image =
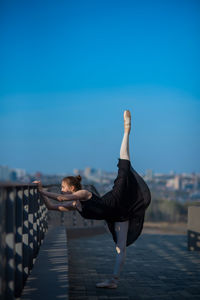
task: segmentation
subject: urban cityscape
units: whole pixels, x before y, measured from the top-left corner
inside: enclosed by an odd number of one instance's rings
[[[147,183],[151,191],[153,198],[165,200],[173,200],[177,202],[182,203],[195,201],[200,201],[200,173],[182,173],[178,174],[174,171],[165,174],[163,173],[157,173],[150,169],[147,169],[144,174],[140,174],[144,179]],[[29,174],[23,169],[13,169],[7,166],[0,165],[0,182],[5,183],[11,182],[16,183],[30,183],[37,179],[37,180],[41,180],[44,185],[55,184],[60,184],[63,177],[71,175],[72,174],[58,174],[46,175],[39,171],[34,174]],[[115,172],[107,172],[100,169],[96,169],[91,167],[87,167],[83,170],[79,169],[73,169],[73,174],[76,175],[80,174],[82,178],[82,183],[86,185],[89,184],[93,184],[101,196],[107,192],[112,188],[114,180],[118,174]]]

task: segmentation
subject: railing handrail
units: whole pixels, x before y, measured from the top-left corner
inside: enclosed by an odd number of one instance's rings
[[[37,187],[38,185],[39,184],[33,183],[28,183],[12,182],[0,182],[0,187],[6,188],[9,187]],[[55,186],[60,186],[60,185],[58,182],[57,184],[52,184],[44,185],[42,186],[46,188],[50,187]]]

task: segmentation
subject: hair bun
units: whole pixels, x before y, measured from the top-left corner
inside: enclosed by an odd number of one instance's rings
[[[76,178],[79,182],[80,181],[82,180],[82,177],[79,175],[77,175]]]

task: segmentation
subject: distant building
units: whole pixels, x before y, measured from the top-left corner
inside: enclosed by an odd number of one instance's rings
[[[21,169],[12,169],[7,166],[0,166],[0,180],[3,181],[12,181],[14,182],[23,177],[24,177],[26,173],[25,170]]]
[[[79,169],[74,169],[73,171],[74,175],[79,175],[80,174]]]
[[[168,188],[174,189],[174,179],[169,179],[168,181],[167,179],[166,186]]]
[[[182,189],[182,184],[181,177],[180,175],[176,175],[174,178],[168,179],[166,183],[166,187],[170,188],[174,190],[178,190]]]
[[[145,177],[146,180],[152,180],[153,178],[153,171],[151,169],[147,169],[149,170],[146,170]]]
[[[180,175],[176,175],[174,179],[174,189],[177,190],[181,190],[182,188],[181,176]]]
[[[90,176],[91,172],[91,168],[90,167],[86,167],[84,171],[84,175],[87,177]]]
[[[21,178],[26,176],[26,171],[23,169],[17,169],[19,168],[16,169],[15,167],[14,171],[16,172],[17,178]]]
[[[175,171],[173,170],[172,169],[169,173],[170,175],[175,176]]]
[[[16,174],[15,170],[13,170],[10,172],[9,179],[9,180],[13,182],[17,181],[18,177],[17,176],[17,172]]]
[[[195,175],[194,182],[194,188],[197,189],[195,190],[200,189],[200,177],[196,176]]]
[[[6,181],[10,179],[10,175],[11,171],[8,167],[9,166],[0,166],[0,180],[2,181]]]

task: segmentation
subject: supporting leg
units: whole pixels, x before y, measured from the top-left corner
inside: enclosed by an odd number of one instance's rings
[[[120,273],[124,264],[126,256],[126,245],[128,229],[129,221],[127,220],[128,221],[120,222],[115,222],[115,229],[117,237],[116,250],[116,259],[113,273],[113,277],[117,279],[119,279],[120,275]]]
[[[115,229],[117,237],[116,250],[117,251],[115,264],[114,267],[113,274],[111,278],[102,282],[96,284],[96,287],[105,288],[117,288],[118,281],[120,276],[120,273],[124,264],[126,256],[126,245],[128,229],[129,221],[125,221],[123,222],[115,222]]]

